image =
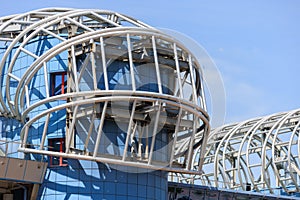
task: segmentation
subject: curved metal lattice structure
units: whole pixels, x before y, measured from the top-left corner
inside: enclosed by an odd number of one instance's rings
[[[199,162],[195,172],[192,161],[194,148],[201,147],[201,159],[209,127],[202,84],[202,74],[200,65],[191,52],[173,38],[139,21],[115,12],[98,10],[62,9],[55,8],[41,10],[0,18],[0,44],[5,45],[0,66],[1,79],[0,108],[1,115],[20,120],[24,125],[21,132],[22,144],[19,150],[28,154],[38,154],[70,158],[92,160],[115,164],[189,173],[196,173],[203,163]],[[65,120],[65,127],[57,126],[66,136],[65,150],[61,152],[49,151],[46,140],[49,134],[58,133],[53,128],[53,118]],[[57,86],[55,82],[59,71],[63,83]],[[116,130],[108,130],[111,124]],[[184,146],[182,140],[186,140]],[[195,135],[199,136],[196,140]]]
[[[181,176],[181,181],[190,182],[230,189],[245,190],[250,190],[259,192],[276,193],[276,190],[282,189],[287,193],[299,192],[300,172],[300,142],[299,137],[300,127],[300,109],[284,112],[248,120],[238,123],[227,125],[214,129],[209,135],[205,158],[204,159],[203,172],[202,176]]]

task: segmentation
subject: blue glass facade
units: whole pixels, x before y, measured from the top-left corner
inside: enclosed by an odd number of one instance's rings
[[[100,163],[88,161],[70,160],[68,160],[69,166],[63,167],[49,168],[47,171],[44,182],[39,192],[39,197],[42,199],[56,199],[60,198],[65,199],[167,199],[167,172],[157,171],[146,172],[145,170],[141,171],[139,168],[135,168],[125,169],[132,172],[124,172],[124,167],[121,167],[121,171],[116,165],[113,169],[111,166]]]

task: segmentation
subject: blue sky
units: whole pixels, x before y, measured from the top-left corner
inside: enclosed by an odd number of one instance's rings
[[[132,0],[125,1],[119,0],[104,1],[100,0],[45,0],[41,1],[33,0],[20,1],[10,0],[1,3],[0,12],[1,16],[19,13],[41,8],[48,7],[91,8],[111,10],[131,16],[156,27],[173,29],[191,37],[204,47],[216,64],[223,78],[226,92],[226,122],[235,122],[258,116],[299,108],[300,104],[299,76],[300,72],[300,1],[294,0],[251,0],[246,1],[234,0],[218,0],[206,1],[202,0],[180,1],[176,0],[170,1],[154,0],[150,1]]]

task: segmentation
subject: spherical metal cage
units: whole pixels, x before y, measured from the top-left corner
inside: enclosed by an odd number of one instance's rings
[[[188,173],[199,173],[203,162],[203,153],[209,128],[209,119],[206,109],[203,85],[203,76],[199,62],[185,46],[175,39],[148,25],[124,15],[110,11],[81,9],[67,9],[51,8],[0,18],[0,43],[2,47],[0,69],[1,78],[0,107],[1,116],[19,119],[24,125],[21,132],[22,144],[18,150],[33,155],[37,154],[89,160],[152,169],[158,169]],[[46,139],[54,134],[63,135],[66,139],[64,152],[50,151]],[[197,167],[194,169],[193,155],[194,149],[200,147],[201,151]],[[53,123],[63,121],[64,127],[53,128]]]

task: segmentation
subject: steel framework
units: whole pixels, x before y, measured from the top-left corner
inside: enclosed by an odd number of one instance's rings
[[[242,190],[253,190],[259,192],[266,192],[274,193],[281,188],[288,193],[299,192],[300,172],[300,141],[299,137],[300,127],[300,109],[279,113],[264,117],[260,117],[233,124],[223,126],[212,130],[209,136],[203,168],[203,174],[200,176],[180,176],[180,181],[185,182],[190,182],[224,188]],[[194,157],[197,158],[197,153]]]
[[[19,149],[21,152],[88,160],[153,169],[187,173],[199,173],[203,162],[204,150],[209,129],[209,118],[206,112],[205,99],[202,83],[202,71],[199,63],[192,53],[177,40],[144,23],[127,16],[115,12],[99,10],[48,8],[11,16],[0,18],[0,44],[7,45],[0,64],[0,75],[2,79],[0,97],[0,112],[2,116],[19,119],[24,125],[22,132],[22,144]],[[103,136],[103,129],[105,118],[127,123],[125,146],[118,154],[100,154],[99,150]],[[52,114],[65,109],[67,117],[66,148],[65,152],[58,152],[48,151],[45,142],[48,132],[48,124]],[[67,89],[65,93],[54,96],[50,94],[49,74],[50,62],[56,57],[67,52],[68,65],[67,74],[68,78]],[[153,69],[157,91],[148,91],[140,88],[139,72],[136,65],[142,65]],[[155,149],[158,142],[157,135],[161,127],[168,127],[170,140],[167,145],[167,158],[160,160],[155,158]],[[87,118],[90,125],[87,129],[85,142],[82,148],[77,148],[74,144],[74,138],[76,126],[81,118]],[[56,38],[59,42],[43,52],[39,52],[27,47],[35,38],[47,37]],[[44,121],[44,127],[39,145],[31,145],[29,139],[31,126],[40,120]],[[126,63],[128,72],[116,81],[108,71],[112,63],[116,61]],[[16,72],[20,65],[16,60],[25,55],[33,60],[21,75]],[[33,78],[40,74],[44,82],[44,87],[34,89]],[[201,149],[196,169],[193,160],[193,153],[195,148]],[[32,99],[32,92],[37,89],[46,96],[39,97],[38,101]],[[90,78],[87,90],[82,81],[87,72]],[[95,141],[91,142],[91,133],[94,128],[98,131]],[[146,123],[151,114],[152,128],[141,124]],[[137,149],[132,150],[133,141],[137,141]],[[122,86],[112,88],[111,81]],[[80,56],[84,57],[79,67],[78,61]],[[43,111],[35,114],[38,109]],[[17,82],[16,87],[11,84]]]

